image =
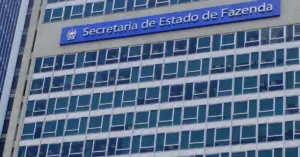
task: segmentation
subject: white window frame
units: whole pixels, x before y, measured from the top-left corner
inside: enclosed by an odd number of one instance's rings
[[[168,145],[167,142],[167,134],[175,134],[173,133],[178,134],[174,132],[168,132],[170,133],[165,133],[164,146],[163,150],[165,151],[165,147],[171,147],[176,146],[179,148],[174,150],[178,150],[180,147],[180,133],[179,135],[178,139],[179,137],[179,139],[177,144]]]
[[[284,74],[280,73],[275,73],[273,74],[268,74],[268,92],[270,88],[273,87],[283,86],[284,88],[284,83],[285,85],[284,81],[285,83]],[[272,81],[271,83],[271,75],[278,75],[276,74],[281,74],[282,76],[282,84],[278,85],[276,84],[275,86]]]
[[[221,114],[219,115],[210,116],[209,114],[210,108],[210,106],[216,105],[220,105],[220,104],[209,104],[207,108],[208,108],[207,111],[207,122],[209,118],[219,118],[220,117],[223,121],[223,115],[224,117],[223,113],[224,115],[224,103],[221,103],[221,110]]]
[[[277,135],[271,135],[273,136],[269,135],[269,125],[273,124],[277,124],[275,123],[267,123],[266,126],[266,141],[269,142],[268,138],[280,136],[279,134]],[[284,139],[284,133],[285,131],[284,130],[285,128],[283,123],[281,123],[282,128],[281,132],[283,133],[281,135]]]
[[[247,119],[249,116],[249,109],[250,101],[246,101],[247,102],[247,111],[242,113],[237,113],[233,112],[236,110],[234,110],[235,106],[235,103],[239,103],[246,102],[244,101],[237,101],[232,103],[233,107],[232,113],[233,111],[232,115],[232,119],[237,119],[233,117],[235,116],[246,115],[247,115]]]
[[[213,40],[212,36],[204,36],[202,37],[198,37],[197,40],[197,51],[200,50],[204,49],[208,49],[209,48],[211,52],[212,48],[212,40]],[[205,47],[199,47],[199,40],[204,38],[210,38],[210,45]]]
[[[158,114],[159,114],[157,125],[158,125],[159,127],[160,123],[172,123],[171,126],[173,126],[174,114],[175,109],[162,109],[164,110],[160,110]],[[169,120],[160,120],[161,116],[161,111],[165,111],[166,110],[172,110],[172,112],[171,119]]]
[[[192,73],[199,72],[201,76],[202,70],[202,65],[203,61],[200,59],[198,60],[191,60],[187,61],[187,65],[185,66],[187,66],[186,71],[186,76],[188,73]],[[189,67],[190,67],[189,63],[193,61],[200,61],[200,69],[199,70],[195,70],[189,71]]]
[[[52,82],[50,87],[50,91],[52,91],[53,89],[57,90],[55,89],[61,89],[61,87],[63,92],[64,90],[64,88],[66,80],[66,75],[62,75],[64,76],[55,76],[52,78]],[[63,80],[65,81],[61,82],[60,82],[59,86],[54,86],[54,78],[57,77],[63,77]]]
[[[271,50],[271,51],[265,51],[261,52],[261,56],[260,59],[261,57],[260,66],[267,64],[274,63],[275,67],[276,65],[277,54],[275,50]],[[265,62],[263,59],[262,61],[262,57],[263,53],[268,53],[272,51],[274,53],[274,56],[273,61]]]
[[[80,74],[75,74],[73,78],[72,88],[73,90],[75,86],[76,89],[78,86],[84,86],[84,88],[85,88],[87,81],[88,73],[79,73]],[[82,75],[83,74],[85,75],[85,79],[84,83],[76,84],[75,83],[76,76]]]
[[[154,152],[155,150],[155,141],[156,143],[155,135],[141,135],[141,140],[138,142],[140,142],[139,146],[140,146],[139,151],[141,154],[141,149],[153,149]],[[154,136],[153,146],[145,147],[142,146],[143,137],[147,137],[145,136]]]
[[[117,73],[118,71],[117,76],[116,83],[117,85],[119,81],[122,81],[129,80],[127,81],[131,82],[132,70],[133,67],[129,67],[131,68],[118,69]],[[125,69],[130,69],[130,71],[129,78],[124,78],[126,77],[119,78],[120,76],[120,71]]]
[[[34,100],[34,104],[33,108],[34,107],[32,112],[32,116],[35,112],[36,114],[36,107],[37,101],[42,101],[40,100]],[[44,111],[46,115],[47,110],[47,106],[48,100],[46,100],[46,102],[45,106],[46,106],[44,110],[40,110],[39,112]]]
[[[119,64],[120,56],[120,48],[110,48],[112,49],[107,49],[106,52],[105,63],[108,61],[118,60],[117,61]],[[110,50],[118,50],[118,55],[116,56],[112,56],[115,58],[108,58],[108,55]]]
[[[296,38],[294,37],[299,37],[300,35],[300,31],[299,34],[297,34],[296,29],[296,27],[299,27],[300,30],[300,24],[296,24],[294,25],[293,26],[293,37]]]
[[[206,95],[207,97],[207,91],[208,91],[206,87],[206,90],[201,92],[204,92],[202,93],[197,93],[195,89],[196,88],[196,84],[199,84],[197,83],[193,83],[193,97],[191,98],[196,99],[196,96],[202,95]],[[201,83],[201,84],[206,82],[199,82]],[[208,86],[207,82],[206,85],[208,88]]]
[[[245,76],[247,77],[243,77],[242,82],[242,94],[244,94],[246,90],[251,90],[256,89],[258,92],[259,85],[258,80],[260,79],[256,76]],[[248,88],[245,87],[245,79],[254,78],[252,77],[256,77],[256,84],[257,82],[256,87],[252,87]]]
[[[258,29],[257,30],[253,30],[245,31],[245,45],[244,46],[246,46],[246,44],[252,43],[259,42],[260,45],[261,31],[262,30]],[[255,32],[257,32],[258,31],[258,39],[257,40],[253,40],[249,41],[247,40],[248,36],[248,33]]]
[[[55,130],[50,132],[46,132],[45,129],[47,122],[54,122],[52,121],[46,121],[44,125],[44,128],[42,134],[43,137],[45,133],[48,134],[54,134],[53,138],[54,137],[55,137],[57,130],[58,124],[58,120],[54,120],[55,122]]]
[[[47,145],[47,149],[46,156],[49,157],[56,157],[60,155],[61,151],[62,150],[59,150],[59,154],[49,155],[48,152],[49,154],[49,149],[50,145],[54,145],[53,144],[49,144]],[[61,149],[62,144],[59,143]],[[55,144],[57,144],[56,142]]]
[[[163,4],[168,3],[166,4],[170,5],[170,0],[155,0],[155,7],[157,7],[157,4]]]
[[[154,78],[155,72],[155,65],[146,65],[148,66],[143,66],[142,65],[140,74],[139,79],[140,81],[138,82],[148,82],[146,81],[141,81],[141,79],[150,78],[151,78],[153,82]],[[150,76],[151,75],[147,76],[142,76],[142,74],[143,68],[147,68],[145,67],[152,67],[152,75]]]
[[[106,83],[106,87],[108,85],[109,81],[110,72],[112,71],[108,70],[107,71],[107,79],[106,81],[98,81],[97,78],[98,73],[101,73],[106,72],[106,71],[100,71],[96,72],[96,74],[94,84],[102,84]]]
[[[97,118],[101,117],[101,121],[98,123],[100,123],[100,127],[90,127],[90,120],[87,128],[87,131],[89,131],[89,129],[95,130],[93,129],[98,129],[102,130],[103,124],[103,122],[104,116],[92,116],[94,117],[90,117],[90,119],[93,118],[97,117]]]
[[[273,112],[273,115],[275,115],[275,104],[276,106],[275,102],[276,102],[275,98],[270,98],[268,99],[272,99],[272,104],[273,102],[272,106],[272,110],[269,110],[261,111],[261,103],[260,105],[261,101],[261,100],[265,100],[267,99],[262,99],[259,101],[258,110],[258,117],[260,117],[260,113]],[[264,115],[263,117],[265,117]]]
[[[257,128],[256,125],[246,125],[244,126],[240,126],[240,140],[241,142],[239,143],[242,143],[242,140],[246,140],[255,138],[256,141],[257,139],[257,130],[256,132]],[[255,136],[253,137],[243,138],[243,132],[245,128],[246,127],[250,127],[253,126],[255,127]]]
[[[211,58],[211,67],[210,72],[214,71],[215,70],[225,69],[223,70],[226,71],[227,60],[226,56],[222,56],[220,57]],[[221,67],[217,66],[214,68],[213,67],[213,60],[217,58],[223,58],[224,60],[224,65],[223,67],[219,66]]]
[[[55,112],[59,110],[64,110],[65,109],[67,113],[68,109],[68,105],[70,101],[70,98],[68,97],[60,97],[60,98],[56,98],[55,100],[54,113],[54,114],[58,114]],[[68,98],[68,103],[65,108],[58,108],[57,105],[58,99],[62,99],[61,98]]]
[[[85,4],[79,4],[77,5],[72,5],[71,8],[70,16],[71,20],[74,16],[80,16],[81,14],[82,18],[85,10]],[[76,13],[75,15],[74,11],[74,8],[82,5],[82,12],[80,13]]]
[[[192,130],[194,131],[189,131],[189,140],[188,149],[192,149],[190,148],[191,146],[189,145],[198,144],[203,144],[204,147],[205,136],[204,138],[203,136],[203,141],[201,142],[191,142],[192,138],[192,132],[203,131],[204,133],[204,130]]]
[[[183,85],[182,85],[176,84],[178,85],[170,85],[169,88],[169,96],[168,101],[171,102],[169,100],[172,98],[183,97],[184,95],[184,90],[185,86]],[[174,87],[175,86],[182,86],[182,90],[181,95],[172,96],[171,93],[172,95],[171,91],[172,87]]]
[[[104,150],[105,151],[96,151],[94,150],[95,146],[96,139],[95,141],[94,139],[93,143],[92,150],[91,154],[96,153],[102,153],[106,154],[107,150],[108,143],[106,139],[106,146]],[[103,119],[103,118],[102,117],[102,119]]]
[[[216,148],[216,143],[219,142],[224,142],[228,141],[228,142],[230,146],[230,139],[231,141],[230,137],[231,138],[230,132],[231,134],[231,128],[215,128],[214,131],[214,145]],[[229,129],[229,135],[227,140],[218,140],[216,139],[217,135],[217,133],[219,129]]]
[[[183,124],[185,120],[186,121],[194,120],[198,121],[198,117],[199,113],[198,110],[199,112],[199,106],[191,106],[183,108],[182,122]],[[197,111],[196,109],[196,117],[192,118],[185,118],[186,113],[185,115],[185,109],[190,108],[192,107],[196,107]],[[187,124],[186,122],[185,124]]]
[[[297,109],[299,113],[299,107],[300,106],[299,103],[300,105],[299,100],[299,96],[297,96],[298,100],[297,104],[299,106],[296,107],[291,108],[287,108],[287,99],[291,97],[295,97],[293,96],[287,96],[289,97],[285,97],[285,112],[287,111],[296,110]],[[286,114],[287,113],[285,113],[285,114]],[[295,113],[294,112],[294,114],[295,114]]]
[[[144,46],[140,45],[136,45],[132,46],[129,46],[128,51],[128,60],[130,58],[141,57],[142,55],[142,47]],[[130,53],[132,48],[137,48],[135,47],[140,47],[140,54],[138,55],[131,56]]]
[[[99,99],[98,109],[100,106],[113,105],[114,98],[114,94],[111,95],[113,95],[112,98],[111,103],[109,103],[101,104],[102,96],[103,98],[102,94],[104,94],[104,93],[101,93]],[[105,94],[109,93],[113,93],[111,92],[104,92],[106,93]]]
[[[160,97],[160,93],[159,91],[158,98],[153,98],[149,99],[147,98],[148,96],[148,89],[151,88],[157,88],[155,87],[148,87],[147,89],[146,87],[145,94],[145,104],[147,100],[148,101],[153,100],[158,100],[159,103]]]
[[[24,130],[26,124],[33,124],[31,123],[25,123],[23,126],[21,138],[23,136],[34,136],[34,135],[36,131],[36,127],[37,123],[35,121],[33,131],[31,134],[23,134]],[[33,139],[34,139],[34,137],[30,138]],[[27,140],[29,140],[28,138]]]
[[[294,73],[294,89],[297,85],[300,86],[300,82],[297,82],[297,73],[300,73],[300,71],[296,71],[292,72]],[[299,79],[300,81],[300,78]]]
[[[47,68],[54,68],[55,63],[56,59],[56,57],[51,56],[49,57],[43,57],[42,61],[41,70],[41,72],[44,68],[48,69]],[[47,60],[49,58],[53,58],[53,62],[52,65],[50,65],[44,66],[44,62],[46,58]],[[53,70],[54,69],[52,69],[52,70]]]
[[[84,143],[82,148],[83,148],[83,150],[80,152],[79,153],[71,153],[72,147],[73,146],[73,143],[75,143],[75,142],[70,142],[69,153],[68,155],[70,156],[70,155],[82,155],[84,153]],[[77,143],[77,142],[76,142]]]
[[[75,68],[76,62],[77,54],[73,55],[75,54],[65,54],[64,56],[63,54],[62,68],[65,66],[69,66],[73,65]],[[74,58],[74,63],[65,63],[66,61],[65,62],[66,56],[74,56],[72,55],[76,56]]]
[[[77,96],[76,105],[76,111],[78,111],[78,108],[82,108],[89,107],[90,109],[92,98],[90,95],[90,99],[88,105],[80,106],[79,105],[79,99],[84,96],[89,96],[87,95],[79,95]]]
[[[248,54],[242,54],[236,55],[235,68],[236,69],[239,67],[249,67],[250,70],[251,66],[251,61],[252,53]],[[244,55],[248,55],[248,64],[242,65],[238,65],[237,62],[238,59],[236,58],[239,56],[243,56]]]
[[[62,20],[63,18],[64,13],[65,9],[64,7],[61,7],[62,11],[62,15],[57,17],[53,17],[54,10],[56,9],[60,9],[60,7],[56,8],[52,8],[51,11],[50,21],[52,21],[58,19]]]
[[[137,7],[141,7],[146,6],[145,8],[148,8],[148,1],[150,0],[146,0],[146,4],[141,5],[137,5],[136,2],[140,0],[134,0],[134,5],[133,10],[136,10]]]
[[[236,37],[236,33],[234,32],[235,33],[230,33],[222,34],[221,37],[221,46],[220,46],[222,50],[224,48],[222,47],[229,46],[233,45],[235,49]],[[233,35],[234,38],[233,43],[227,44],[222,43],[224,42],[223,38],[225,38],[223,37],[227,35]]]
[[[126,130],[126,123],[127,115],[129,114],[126,113],[122,113],[124,114],[120,114],[112,115],[111,122],[110,130],[111,129],[117,127],[121,127],[122,126],[123,127],[123,131]],[[124,120],[122,125],[113,125],[114,116],[118,116],[116,115],[124,115]],[[122,130],[117,130],[120,131]]]
[[[163,65],[163,79],[164,79],[164,77],[168,77],[173,75],[177,75],[174,77],[177,78],[178,74],[179,62],[173,62],[171,63],[166,63]],[[166,74],[165,71],[166,65],[170,65],[171,64],[176,64],[176,71],[175,72]],[[171,79],[169,78],[165,78],[165,79]]]
[[[230,79],[226,79],[222,80],[216,80],[218,81],[217,92],[217,97],[219,97],[220,93],[224,93],[231,92],[232,94],[233,90],[233,87],[232,87],[234,84],[234,80]],[[221,81],[226,81],[224,80],[228,81],[226,80],[231,80],[231,85],[232,83],[231,88],[230,90],[226,90],[222,91],[220,89]]]
[[[36,89],[32,89],[33,85],[33,81],[37,80],[41,80],[40,79],[36,79],[32,81],[31,85],[30,92],[41,91],[41,93],[43,93],[43,89],[45,84],[45,78],[42,78],[43,82],[41,88]]]
[[[280,26],[276,27],[271,27],[269,30],[269,35],[270,43],[272,43],[272,40],[284,39],[285,41],[286,34],[285,30],[285,26]],[[277,28],[282,28],[283,30],[283,37],[280,37],[272,38],[272,30],[275,29],[279,29]]]
[[[77,133],[78,135],[81,121],[81,118],[73,118],[71,119],[67,119],[66,122],[67,120],[66,124],[64,134],[66,134],[66,132],[70,132],[77,131],[76,135]],[[78,124],[77,129],[72,129],[68,130],[67,125],[68,127],[69,120],[75,120],[73,119],[78,119]],[[68,136],[70,136],[69,134]]]
[[[134,102],[135,106],[137,104],[137,100],[138,92],[137,94],[136,90],[134,90],[135,92],[135,99],[134,100],[126,101],[124,100],[125,98],[124,94],[125,96],[125,92],[134,91],[132,90],[123,90],[122,93],[122,97],[121,106],[124,107],[122,106],[126,103],[130,103]]]
[[[85,52],[84,55],[84,60],[83,65],[85,68],[85,64],[94,63],[96,66],[98,55],[98,51],[87,51],[89,52]],[[85,60],[87,59],[87,54],[89,53],[93,53],[96,52],[96,57],[94,61],[89,61]]]
[[[128,4],[127,0],[124,0],[124,7],[120,8],[116,8],[115,4],[116,6],[116,1],[117,1],[119,0],[114,0],[113,3],[112,8],[112,12],[119,10],[125,9],[123,10],[126,11],[127,5]]]
[[[130,152],[131,147],[131,143],[128,148],[124,148],[122,149],[118,148],[119,143],[118,145],[120,139],[122,138],[117,138],[116,145],[115,153],[118,151],[124,151],[128,150]],[[123,137],[124,139],[128,137]]]
[[[178,39],[180,40],[175,40],[173,46],[173,52],[174,54],[182,51],[188,51],[189,47],[189,40],[187,39]],[[177,42],[182,42],[183,41],[187,42],[186,43],[185,49],[176,49],[176,46]]]
[[[96,2],[92,3],[91,14],[93,17],[93,14],[101,13],[102,12],[104,14],[106,7],[106,1],[98,1],[100,2]],[[95,4],[98,3],[104,3],[104,6],[102,11],[98,10],[100,11],[96,10],[95,12]]]
[[[150,119],[151,111],[144,111],[142,112],[147,112],[148,114],[148,121],[147,122],[139,123],[136,122],[137,118],[137,113],[143,113],[141,112],[137,112],[135,116],[136,116],[135,120],[134,121],[134,129],[138,129],[136,127],[136,125],[143,125],[147,124],[147,129],[149,127]]]
[[[163,54],[166,52],[166,42],[159,42],[155,43],[151,43],[150,54],[150,56],[154,55]],[[154,47],[153,49],[154,45],[158,45],[159,44],[163,44],[163,52],[153,52],[153,51]]]

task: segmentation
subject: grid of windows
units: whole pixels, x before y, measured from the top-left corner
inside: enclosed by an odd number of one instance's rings
[[[97,16],[101,15],[108,14],[123,12],[127,12],[131,11],[142,10],[158,7],[171,5],[175,5],[185,3],[198,2],[201,0],[98,0],[100,1],[76,5],[69,5],[61,7],[49,8],[45,10],[44,22],[51,22],[63,20],[73,19],[80,18],[84,18],[92,16]],[[69,0],[47,0],[48,4],[51,3],[55,3],[67,1],[71,1]]]
[[[85,156],[85,157],[121,155],[141,153],[154,152],[168,151],[175,150],[183,150],[189,147],[196,148],[202,148],[204,144],[203,130],[195,131],[190,131],[179,133],[163,133],[159,134],[155,137],[154,135],[147,135],[128,137],[113,138],[82,141],[66,142],[62,143],[48,144],[43,144],[39,147],[40,146],[24,146],[20,147],[18,157],[27,157],[36,156],[37,154],[41,154],[57,156]],[[288,147],[284,149],[280,148],[269,149],[251,150],[243,152],[231,152],[231,157],[298,157],[299,149],[298,147]],[[210,136],[205,138],[215,138],[215,143],[218,143],[222,145],[226,145],[226,133],[229,131],[225,129],[215,129]],[[230,153],[226,152],[214,154],[198,155],[192,157],[229,157]],[[249,134],[249,130],[244,134]]]

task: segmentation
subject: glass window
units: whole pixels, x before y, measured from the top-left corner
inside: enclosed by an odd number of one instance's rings
[[[220,146],[229,145],[230,137],[230,129],[228,128],[219,128],[221,129],[216,129],[216,135],[215,140],[216,138],[215,145],[216,146]]]
[[[204,82],[200,83],[194,83],[193,94],[193,99],[196,99],[207,98],[207,89],[208,85],[207,87],[207,82]]]
[[[164,69],[163,79],[169,79],[176,78],[178,71],[178,65],[176,61],[175,63],[171,63],[165,64]]]
[[[225,96],[232,95],[232,79],[228,79],[226,80],[219,80],[219,83],[218,96]]]
[[[174,55],[177,55],[186,54],[188,49],[188,40],[186,39],[184,40],[175,40],[175,42],[173,48]]]
[[[266,52],[261,52],[261,68],[274,67],[275,65],[275,52],[273,51],[264,51]]]
[[[159,93],[160,95],[159,89],[160,91],[159,87],[154,87],[152,88],[147,88],[146,92],[146,96],[145,103],[148,104],[158,103],[159,101]]]
[[[292,96],[290,97],[286,97],[286,104],[285,113],[288,114],[295,114],[299,113],[299,103],[298,96]]]
[[[271,124],[268,124],[268,135],[267,140],[270,141],[281,141],[282,139],[282,135],[283,137],[282,132],[283,132],[282,123],[275,123]]]
[[[88,129],[88,133],[102,132],[101,131],[102,125],[103,121],[102,123],[103,118],[102,116],[99,116],[95,117],[90,117],[90,119]]]
[[[65,130],[65,135],[74,135],[79,133],[79,131],[80,119],[69,119],[68,121],[67,119],[66,132]]]
[[[140,112],[136,113],[136,115],[134,129],[144,128],[148,128],[149,124],[149,120],[150,114],[147,110],[147,112]]]
[[[179,101],[183,99],[183,85],[174,85],[172,86],[171,86],[169,93],[169,100],[170,102],[175,101]]]
[[[97,65],[96,64],[97,58],[97,52],[95,51],[91,52],[87,52],[85,53],[84,62],[84,67],[93,66]]]
[[[155,43],[151,44],[151,57],[152,55],[155,59],[155,55],[156,56],[162,57],[165,52],[165,42],[161,42],[163,43]]]
[[[149,152],[153,152],[154,150],[154,146],[155,136],[153,135],[143,135],[145,136],[141,136],[140,151],[142,153]]]
[[[211,73],[213,74],[217,73],[221,73],[225,72],[225,63],[226,65],[225,57],[219,57],[217,58],[212,58],[212,64]]]
[[[179,147],[179,133],[167,133],[165,138],[164,151],[177,150]]]
[[[241,129],[242,133],[241,134],[241,144],[255,143],[256,141],[256,127],[255,125],[252,125],[248,126],[242,126]]]
[[[230,33],[232,34],[223,34],[221,37],[221,42],[222,40],[221,45],[221,50],[231,49],[235,48],[235,33]]]
[[[170,0],[156,0],[156,7],[168,5],[170,4]]]
[[[271,28],[270,31],[271,31],[270,36],[270,43],[277,43],[284,42],[284,32],[285,34],[284,29],[286,27],[273,27],[275,28]]]
[[[125,11],[126,0],[117,0],[119,1],[114,1],[113,10],[113,12],[121,12]]]
[[[133,46],[129,47],[129,52],[128,61],[136,61],[141,59],[142,46],[140,45],[136,46]]]
[[[201,75],[201,60],[190,60],[192,61],[188,61],[187,73],[186,74],[187,77],[192,76],[197,76]]]
[[[290,48],[285,51],[287,51],[286,54],[287,52],[286,57],[286,64],[289,65],[299,64],[299,58],[300,60],[299,52],[299,48]]]
[[[82,18],[83,14],[84,6],[82,5],[74,5],[76,6],[72,6],[71,17],[71,19],[78,18]]]
[[[173,123],[173,115],[174,117],[173,109],[168,109],[166,110],[160,110],[158,125],[159,126],[171,126]]]
[[[144,9],[147,8],[147,3],[148,5],[147,0],[134,0],[134,10]]]
[[[246,34],[246,39],[245,46],[247,47],[251,46],[255,46],[259,45],[259,37],[260,35],[259,30],[254,30],[250,31],[247,31]]]
[[[202,37],[198,38],[197,51],[197,53],[208,52],[212,51],[211,50],[211,36],[207,36],[209,37]]]
[[[154,77],[154,65],[149,65],[151,66],[143,66],[141,69],[140,78],[140,82],[153,81]]]
[[[107,50],[106,60],[106,64],[111,64],[120,62],[119,61],[119,48],[117,49],[111,49]]]
[[[183,118],[182,123],[184,124],[188,124],[197,123],[198,119],[198,107],[185,107],[184,110],[183,114]]]
[[[282,90],[284,85],[283,84],[283,74],[279,73],[280,74],[273,74],[269,75],[270,79],[269,84],[269,91]]]
[[[258,80],[257,76],[253,76],[249,77],[245,77],[244,79],[243,88],[243,94],[254,93],[256,93],[258,90]]]
[[[52,10],[52,14],[50,20],[51,21],[57,21],[62,20],[63,8],[55,8]]]
[[[113,107],[112,106],[113,100],[113,93],[111,92],[109,93],[102,93],[101,96],[99,106],[100,109],[109,108]]]
[[[30,89],[30,94],[38,94],[42,93],[43,88],[44,84],[44,79],[36,79],[32,81],[31,90]]]
[[[129,91],[125,91],[123,92],[122,107],[130,106],[134,106],[136,103],[136,90],[127,90]]]
[[[126,84],[130,83],[131,77],[131,68],[126,68],[128,69],[119,69],[118,80],[117,79],[117,84]]]
[[[74,78],[73,89],[81,89],[85,88],[87,74],[76,74]]]
[[[44,59],[43,57],[42,63],[41,72],[45,72],[52,71],[54,67],[54,63],[55,57],[45,57]]]
[[[91,15],[93,16],[96,15],[100,15],[104,14],[104,4],[105,6],[104,2],[95,2],[97,3],[93,3],[92,7],[92,11]]]
[[[62,69],[71,69],[75,67],[75,61],[76,55],[74,54],[66,54],[68,55],[64,55],[63,58]]]

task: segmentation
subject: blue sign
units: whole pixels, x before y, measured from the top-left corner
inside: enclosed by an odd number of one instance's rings
[[[221,6],[179,12],[136,18],[115,21],[82,25],[62,28],[60,44],[63,45],[108,39],[109,39],[133,36],[177,30],[214,25],[237,22],[280,16],[280,0],[255,0],[257,1],[246,2]]]

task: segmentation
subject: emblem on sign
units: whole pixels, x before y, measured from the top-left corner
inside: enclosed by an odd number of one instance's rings
[[[76,29],[72,29],[68,31],[67,34],[67,39],[68,41],[72,40],[76,40],[75,39],[77,35],[77,30]]]

